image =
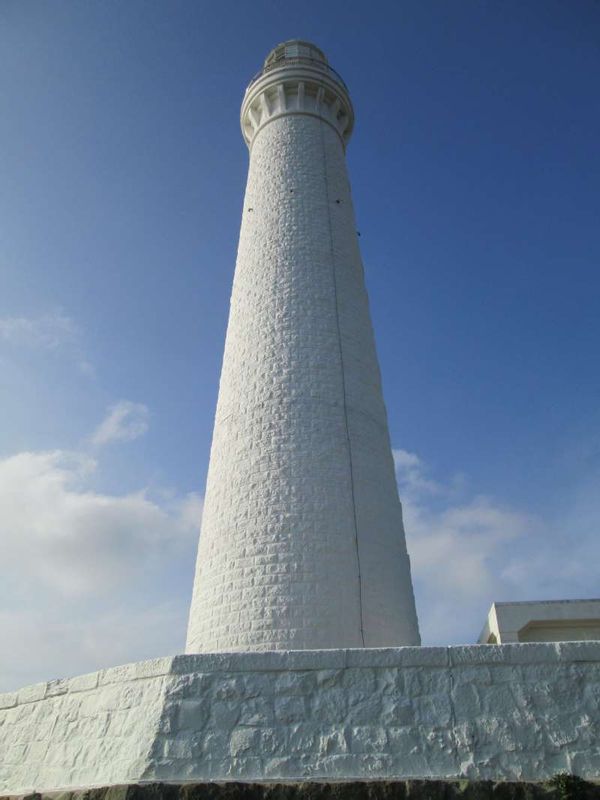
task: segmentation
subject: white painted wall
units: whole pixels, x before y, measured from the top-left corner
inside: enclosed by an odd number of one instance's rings
[[[186,652],[261,649],[306,649],[416,644],[420,642],[398,493],[342,140],[350,125],[351,108],[344,89],[322,72],[298,74],[298,66],[275,70],[248,90],[241,123],[251,144],[251,156],[213,438]]]
[[[550,644],[217,654],[174,657],[120,667],[66,681],[42,684],[0,697],[0,794],[151,780],[339,778],[402,778],[541,779],[567,769],[591,780],[600,777],[600,642]]]

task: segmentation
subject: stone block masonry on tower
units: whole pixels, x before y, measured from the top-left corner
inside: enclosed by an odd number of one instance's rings
[[[345,147],[351,135],[354,116],[347,88],[318,48],[296,40],[275,48],[246,92],[241,113],[242,132],[250,149],[250,163],[214,430],[186,651],[306,649],[408,645],[420,643],[410,572],[376,352],[345,159]]]

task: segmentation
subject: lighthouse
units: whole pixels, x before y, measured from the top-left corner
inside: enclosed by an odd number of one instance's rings
[[[251,154],[214,428],[186,649],[190,653],[217,651],[329,649],[414,645],[420,642],[409,563],[379,371],[345,157],[355,118],[347,86],[318,47],[295,39],[276,46],[246,90],[241,109],[241,129]]]
[[[345,160],[354,117],[347,87],[315,45],[295,40],[275,47],[245,93],[241,113],[242,131],[250,151],[250,163],[209,468],[186,655],[173,655],[37,684],[0,695],[0,796],[40,798],[50,792],[82,800],[91,786],[98,800],[134,796],[140,800],[189,800],[196,797],[312,797],[550,796],[539,781],[558,775],[579,796],[591,794],[599,775],[598,696],[600,641],[558,641],[565,630],[584,640],[597,632],[597,601],[551,602],[493,604],[480,646],[418,647],[420,642],[401,512]]]

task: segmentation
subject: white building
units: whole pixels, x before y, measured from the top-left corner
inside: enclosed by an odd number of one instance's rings
[[[293,40],[274,48],[246,92],[241,109],[241,130],[250,150],[250,163],[213,438],[186,652],[262,649],[308,649],[420,644],[404,531],[345,158],[345,148],[352,132],[354,115],[347,88],[318,47]]]
[[[600,640],[600,599],[580,600],[530,601],[493,603],[478,641],[481,644],[496,644],[522,642],[544,642]]]

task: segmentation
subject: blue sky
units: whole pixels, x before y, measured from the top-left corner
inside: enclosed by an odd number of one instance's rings
[[[474,642],[492,600],[598,596],[598,561],[600,554],[599,265],[600,4],[596,2],[477,2],[473,0],[382,2],[243,2],[3,0],[0,6],[0,368],[0,689],[182,649],[247,166],[247,152],[239,131],[239,109],[245,86],[274,44],[294,36],[313,40],[348,83],[358,117],[348,159],[411,553],[424,643]]]

